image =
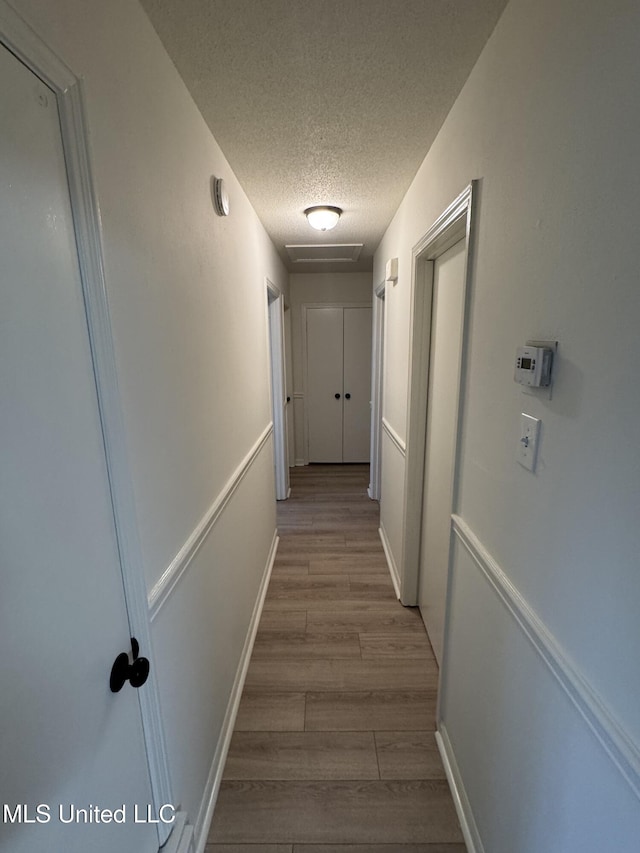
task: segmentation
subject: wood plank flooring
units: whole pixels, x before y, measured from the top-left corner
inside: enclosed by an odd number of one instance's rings
[[[434,737],[438,669],[417,609],[403,608],[396,599],[378,534],[378,504],[367,499],[368,465],[315,465],[292,471],[290,500],[278,504],[279,548],[251,660],[208,841],[206,853],[462,853],[466,850]]]

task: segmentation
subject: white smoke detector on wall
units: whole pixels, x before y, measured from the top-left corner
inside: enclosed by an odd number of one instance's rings
[[[229,197],[223,180],[224,179],[213,177],[212,195],[215,212],[220,216],[228,216],[230,209]]]

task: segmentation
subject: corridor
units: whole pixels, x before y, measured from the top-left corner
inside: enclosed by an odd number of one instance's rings
[[[396,599],[378,533],[379,505],[366,497],[369,469],[367,465],[314,465],[292,470],[290,500],[278,504],[279,547],[250,664],[207,847],[208,853],[464,853],[465,847],[434,737],[437,667],[417,609],[404,609]]]

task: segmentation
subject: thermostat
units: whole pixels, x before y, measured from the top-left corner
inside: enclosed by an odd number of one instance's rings
[[[524,346],[517,349],[514,377],[515,381],[523,385],[533,387],[545,387],[550,385],[553,356],[553,350],[549,347]]]

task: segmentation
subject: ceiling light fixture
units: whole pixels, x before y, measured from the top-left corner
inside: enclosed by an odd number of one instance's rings
[[[322,231],[330,230],[336,226],[343,211],[339,207],[331,206],[313,206],[308,208],[304,211],[309,223],[314,229]]]

